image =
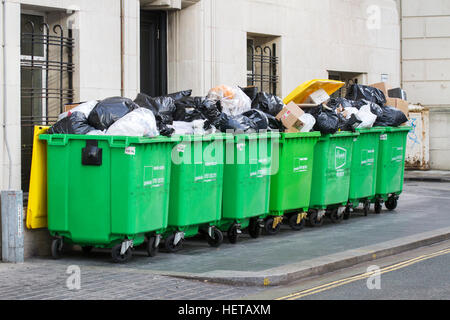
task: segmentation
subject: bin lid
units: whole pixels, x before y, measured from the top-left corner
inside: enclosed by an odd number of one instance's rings
[[[400,127],[386,127],[385,130],[387,132],[398,132],[411,131],[412,129],[412,127],[408,126],[402,126]]]
[[[110,144],[111,147],[118,146],[128,146],[131,144],[145,144],[156,143],[179,142],[180,138],[176,136],[170,137],[165,137],[161,136],[152,138],[146,137],[117,136],[95,135],[82,135],[60,134],[42,134],[38,136],[40,140],[46,140],[49,145],[54,145],[63,146],[67,144],[71,140],[80,140],[87,141],[89,140],[106,141]]]
[[[304,103],[310,95],[318,90],[322,89],[326,91],[328,95],[331,95],[345,85],[345,83],[340,81],[331,80],[325,79],[313,79],[315,80],[308,81],[302,84],[289,94],[283,101],[286,105],[287,104],[293,101],[294,103],[299,104]]]
[[[356,130],[360,133],[381,133],[385,132],[385,128],[381,127],[375,127],[371,128],[357,128]]]
[[[289,133],[281,133],[282,138],[286,139],[301,138],[305,138],[320,137],[321,135],[321,133],[317,131],[312,131],[314,132],[307,132]]]

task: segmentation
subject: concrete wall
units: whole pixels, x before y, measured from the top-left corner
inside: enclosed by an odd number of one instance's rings
[[[400,85],[400,48],[399,17],[395,1],[387,0],[370,1],[350,0],[267,0],[263,1],[251,0],[223,0],[207,1],[203,0],[189,8],[169,14],[169,92],[192,87],[195,94],[205,94],[211,87],[221,84],[233,84],[246,85],[246,41],[248,33],[269,35],[280,37],[279,58],[280,56],[281,95],[285,96],[301,83],[312,78],[328,78],[328,70],[367,73],[367,82],[379,82],[382,74],[388,74],[390,82],[394,85]],[[367,26],[368,15],[367,10],[373,4],[379,8],[381,15],[381,29],[370,30]]]
[[[402,75],[404,88],[408,94],[408,100],[413,103],[420,103],[430,108],[430,160],[432,169],[450,170],[450,122],[450,1],[442,0],[430,0],[426,1],[414,0],[402,0],[402,58],[403,70]]]

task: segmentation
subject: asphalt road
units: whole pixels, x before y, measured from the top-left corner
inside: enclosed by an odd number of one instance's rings
[[[260,293],[258,297],[253,296],[248,298],[287,300],[450,300],[450,240],[436,245],[422,248],[394,256],[346,269],[319,277],[305,280],[295,284]],[[380,268],[378,273],[367,268],[375,265]],[[369,282],[371,289],[367,286]]]

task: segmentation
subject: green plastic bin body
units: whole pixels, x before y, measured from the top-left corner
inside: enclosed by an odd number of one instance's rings
[[[385,128],[372,128],[368,129],[356,129],[360,134],[354,143],[353,147],[350,180],[349,203],[357,206],[363,200],[372,200],[376,194],[376,189],[377,169],[379,152],[380,136],[385,132]]]
[[[127,239],[134,239],[134,245],[142,244],[146,235],[161,233],[167,226],[168,216],[168,199],[171,165],[170,154],[173,144],[169,138],[153,138],[70,135],[41,135],[40,139],[47,141],[48,171],[48,229],[53,236],[62,236],[66,242],[87,246],[109,248]],[[89,152],[98,147],[102,153],[94,159],[88,157]],[[87,160],[83,163],[83,154]]]
[[[272,157],[278,148],[279,133],[256,133],[254,134],[244,134],[236,135],[233,140],[227,142],[226,151],[226,162],[224,172],[223,201],[222,220],[219,227],[222,231],[226,231],[231,226],[235,223],[239,223],[244,230],[249,224],[250,219],[256,217],[264,217],[269,211],[270,182],[272,171],[278,169],[272,167]]]
[[[206,136],[181,136],[181,142],[175,146],[172,156],[173,157],[169,206],[169,217],[168,228],[165,233],[166,238],[169,234],[176,232],[184,232],[185,239],[196,235],[202,225],[214,226],[221,218],[224,163],[224,149],[226,138],[226,134],[215,134]]]
[[[282,216],[286,212],[297,210],[308,211],[310,203],[311,189],[314,160],[314,149],[321,135],[318,131],[309,133],[282,133],[279,144],[279,155],[278,159],[279,168],[277,173],[271,177],[270,200],[270,214],[274,216]],[[273,162],[277,161],[274,158]]]
[[[350,187],[350,176],[352,157],[353,144],[359,133],[345,132],[340,132],[333,135],[326,135],[321,137],[315,147],[310,208],[319,209],[325,209],[332,206],[338,207],[342,205],[347,205]]]
[[[411,129],[411,127],[385,127],[385,133],[380,136],[380,149],[378,161],[377,179],[376,188],[376,196],[377,198],[386,200],[388,196],[393,194],[400,195],[403,190],[406,150],[407,136]]]

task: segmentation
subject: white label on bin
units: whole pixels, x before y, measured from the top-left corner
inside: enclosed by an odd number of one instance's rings
[[[380,140],[382,141],[386,141],[387,139],[387,134],[383,134],[381,135],[380,136]]]
[[[343,148],[339,147],[336,147],[335,152],[335,169],[340,169],[346,166],[347,154],[347,150]]]
[[[134,147],[126,147],[125,150],[125,154],[130,155],[135,155],[136,153],[136,148]]]
[[[184,153],[186,148],[186,145],[184,144],[181,144],[177,145],[177,151],[181,153]]]
[[[293,171],[294,173],[307,172],[308,170],[308,166],[306,162],[310,159],[306,158],[297,158],[295,159],[294,160],[294,167]]]
[[[156,188],[164,186],[165,180],[164,173],[165,175],[165,166],[146,166],[148,167],[144,167],[144,187],[147,187]]]
[[[239,143],[237,144],[237,148],[239,151],[243,151],[245,147],[245,143]]]

